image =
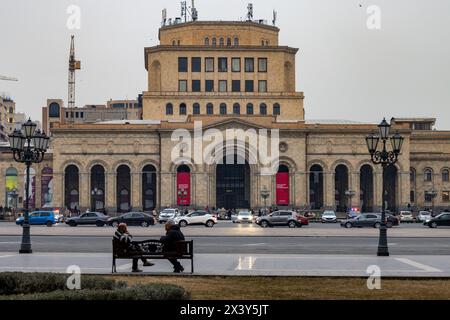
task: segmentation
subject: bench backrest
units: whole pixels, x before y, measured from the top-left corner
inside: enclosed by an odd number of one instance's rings
[[[186,255],[193,256],[193,240],[188,241],[184,240],[185,241],[178,241],[175,243],[176,253],[179,255]],[[116,256],[122,256],[126,255],[127,250],[122,247],[119,243],[118,241],[113,239],[112,241],[113,247],[113,255]],[[155,242],[159,242],[157,241],[153,241],[152,239],[151,243]]]

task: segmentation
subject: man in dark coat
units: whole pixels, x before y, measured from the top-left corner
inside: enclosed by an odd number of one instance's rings
[[[163,247],[165,252],[176,252],[176,242],[186,240],[178,225],[177,226],[173,220],[168,220],[165,225],[166,235],[159,240],[163,243]],[[174,267],[174,272],[177,273],[183,272],[184,268],[176,258],[170,258],[168,259]]]
[[[121,251],[126,254],[143,253],[143,251],[137,243],[133,242],[132,235],[128,232],[126,223],[120,223],[113,237],[113,241],[117,244],[115,244],[119,249]],[[132,272],[143,272],[138,267],[138,259],[133,257],[132,262]],[[155,265],[144,258],[142,258],[143,265],[146,267]]]

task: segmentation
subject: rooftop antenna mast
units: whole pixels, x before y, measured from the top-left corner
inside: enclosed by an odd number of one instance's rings
[[[166,26],[167,20],[167,9],[163,9],[162,12],[162,26]]]
[[[273,26],[276,26],[277,18],[277,11],[274,10],[273,13],[273,22],[272,20]]]
[[[191,8],[187,6],[187,1],[182,1],[181,4],[181,17],[184,18],[184,22],[186,23],[189,15],[193,22],[198,20],[198,11],[195,7],[195,0],[192,0]]]
[[[68,107],[71,108],[75,107],[75,74],[76,70],[80,70],[81,68],[81,62],[76,60],[75,57],[74,36],[73,34],[71,37],[70,53],[69,58],[69,67],[68,88]]]
[[[253,21],[253,4],[251,3],[249,3],[247,8],[248,10],[247,17],[247,21]]]

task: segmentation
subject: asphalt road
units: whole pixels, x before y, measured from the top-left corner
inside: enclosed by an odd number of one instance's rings
[[[341,237],[306,237],[302,238],[296,237],[191,237],[194,241],[195,253],[220,253],[224,254],[231,253],[274,254],[375,254],[378,241],[376,237]],[[32,245],[34,252],[65,252],[106,253],[111,251],[111,237],[99,236],[32,236]],[[390,238],[389,245],[391,254],[396,255],[450,255],[450,238]],[[20,245],[21,236],[0,236],[0,252],[17,252]],[[137,238],[134,240],[143,240],[143,238]]]

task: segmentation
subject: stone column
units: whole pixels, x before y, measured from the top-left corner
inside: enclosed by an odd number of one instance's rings
[[[353,197],[351,199],[351,207],[356,207],[360,208],[360,175],[359,171],[357,172],[352,173],[352,177],[351,182],[350,189],[354,191],[355,193]]]
[[[133,209],[133,211],[141,211],[143,210],[141,198],[141,193],[142,195],[141,188],[141,178],[139,173],[133,172],[130,174],[131,182],[131,205]]]
[[[116,175],[115,172],[106,172],[105,175],[105,207],[108,213],[109,212],[115,212],[117,211],[116,198],[115,190],[116,188],[115,184],[116,178],[115,180]]]
[[[85,172],[81,172],[79,175],[79,192],[80,200],[79,198],[80,206],[79,210],[83,211],[87,209],[90,209],[90,202],[91,198],[90,189],[90,174]]]
[[[40,172],[36,172],[35,179],[35,204],[36,208],[42,208],[41,197],[42,190],[41,189],[41,170],[38,171]]]
[[[58,172],[54,171],[53,176],[53,182],[54,186],[53,193],[53,206],[56,207],[63,208],[65,207],[65,203],[64,182],[64,172]]]
[[[323,172],[324,186],[324,191],[325,209],[335,209],[335,202],[334,181],[334,172],[330,172],[326,171],[328,172]]]

